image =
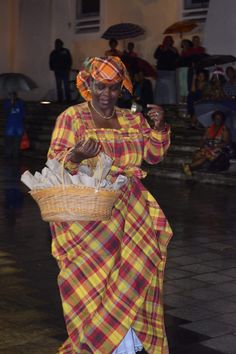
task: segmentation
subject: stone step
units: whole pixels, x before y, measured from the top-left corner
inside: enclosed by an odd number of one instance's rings
[[[161,178],[167,178],[190,181],[192,182],[207,183],[218,185],[224,185],[232,187],[236,187],[236,173],[232,173],[229,171],[218,173],[196,172],[195,172],[191,178],[185,176],[181,169],[176,169],[172,167],[166,168],[161,168],[163,167],[158,168],[158,166],[154,167],[148,167],[146,166],[144,167],[148,174],[154,175]]]

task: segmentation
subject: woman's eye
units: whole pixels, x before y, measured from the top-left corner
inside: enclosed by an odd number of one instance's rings
[[[99,90],[102,90],[106,87],[102,84],[95,84],[95,88]]]

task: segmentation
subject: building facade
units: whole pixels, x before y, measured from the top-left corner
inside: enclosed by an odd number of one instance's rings
[[[38,88],[24,95],[26,99],[33,100],[50,99],[55,85],[53,74],[49,69],[48,60],[56,38],[62,38],[65,47],[71,50],[73,61],[73,67],[79,69],[87,56],[103,55],[108,46],[108,42],[100,37],[110,25],[122,22],[130,22],[138,24],[145,29],[145,34],[133,39],[136,51],[145,59],[154,65],[155,61],[153,54],[156,48],[163,41],[163,33],[166,28],[175,22],[187,17],[196,18],[203,16],[204,11],[208,6],[209,1],[181,0],[91,0],[0,0],[0,40],[2,51],[0,62],[0,72],[20,72],[28,75],[37,83]],[[174,37],[177,48],[181,39],[178,33]],[[119,49],[123,50],[128,41],[120,41]]]

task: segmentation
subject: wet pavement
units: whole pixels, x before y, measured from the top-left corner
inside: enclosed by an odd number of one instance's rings
[[[231,187],[196,184],[187,184],[182,181],[161,179],[150,175],[144,182],[157,199],[171,223],[174,233],[169,249],[165,283],[165,301],[166,324],[171,354],[218,354],[223,353],[236,354],[236,202],[236,189]],[[55,354],[57,348],[66,337],[65,329],[56,281],[58,268],[50,253],[50,232],[47,224],[41,220],[38,207],[28,194],[26,189],[19,180],[21,174],[26,169],[34,171],[43,169],[43,161],[24,158],[18,163],[10,164],[0,160],[0,206],[1,210],[0,239],[0,354]]]

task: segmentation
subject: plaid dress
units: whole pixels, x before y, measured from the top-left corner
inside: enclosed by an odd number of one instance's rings
[[[152,130],[141,114],[131,114],[130,111],[117,108],[116,111],[121,129],[112,129],[96,128],[86,102],[69,108],[58,117],[52,137],[48,157],[60,159],[68,148],[72,147],[82,138],[92,137],[102,142],[102,151],[113,158],[114,162],[110,173],[115,179],[118,174],[124,174],[130,178],[128,184],[122,188],[122,192],[113,209],[111,220],[99,222],[65,222],[51,223],[53,256],[57,259],[60,269],[58,280],[65,320],[69,337],[59,350],[59,354],[111,354],[118,346],[128,331],[132,327],[148,353],[153,354],[168,354],[168,348],[164,326],[162,297],[163,287],[163,275],[166,257],[166,249],[172,234],[170,227],[161,209],[153,197],[142,184],[140,180],[145,174],[140,167],[143,159],[152,164],[159,163],[169,146],[169,129],[163,132]],[[68,161],[66,166],[72,173],[76,173],[77,165]]]

